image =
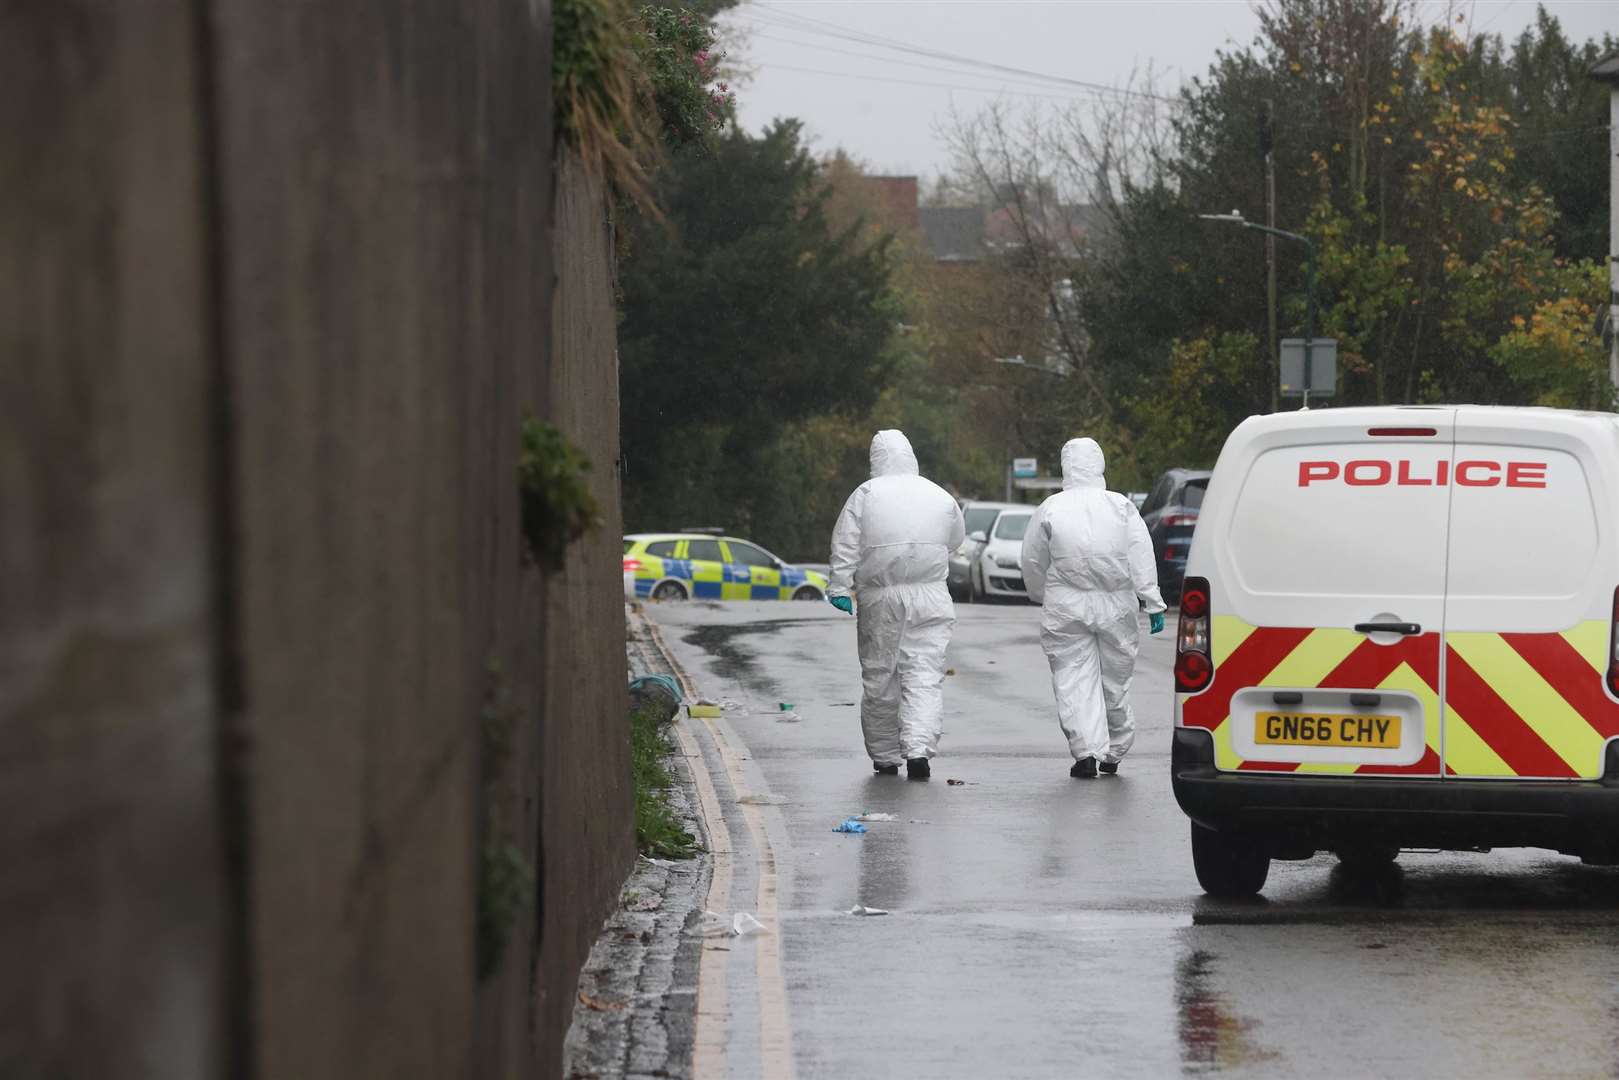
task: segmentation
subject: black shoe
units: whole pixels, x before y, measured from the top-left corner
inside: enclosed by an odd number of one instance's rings
[[[1114,762],[1104,762],[1099,763],[1099,770],[1101,774],[1108,775],[1117,775],[1120,763]]]
[[[1096,759],[1092,757],[1086,757],[1075,762],[1070,771],[1070,776],[1074,778],[1089,779],[1098,776]]]
[[[928,779],[932,773],[929,760],[924,757],[908,759],[906,763],[907,775],[909,779]]]
[[[875,773],[886,775],[897,775],[899,766],[896,764],[884,765],[873,761],[873,768]]]

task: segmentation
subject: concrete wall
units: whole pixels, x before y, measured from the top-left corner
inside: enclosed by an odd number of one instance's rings
[[[215,786],[216,719],[210,445],[211,360],[201,198],[203,154],[195,113],[197,73],[190,2],[41,2],[0,6],[0,1075],[202,1077],[219,1071],[228,1010],[229,918]]]
[[[618,552],[616,362],[602,193],[581,176],[553,190],[549,100],[550,6],[540,0],[359,2],[23,0],[0,6],[0,797],[0,1076],[544,1076],[556,1073],[576,973],[632,855]],[[591,453],[608,520],[561,574],[545,580],[522,556],[514,469],[523,412],[554,416]],[[493,833],[521,847],[540,869],[539,906],[515,914],[497,970],[481,983],[474,972],[478,852]],[[511,756],[487,769],[489,717],[506,718]]]
[[[547,681],[541,758],[545,780],[541,794],[545,849],[543,929],[536,1002],[539,1028],[548,1033],[543,1059],[558,1059],[574,1003],[576,977],[634,856],[632,807],[624,801],[630,770],[626,726],[627,705],[622,588],[622,525],[619,471],[619,395],[611,258],[601,187],[574,163],[558,172],[555,356],[550,381],[551,411],[558,425],[593,461],[592,487],[604,511],[601,529],[572,548],[566,573],[548,583],[546,670],[556,675]],[[619,646],[612,655],[604,648],[609,641]]]

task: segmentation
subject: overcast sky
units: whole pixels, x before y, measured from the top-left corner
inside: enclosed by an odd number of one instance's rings
[[[817,151],[842,147],[880,173],[934,176],[949,165],[947,155],[934,133],[935,123],[954,106],[969,112],[998,96],[1028,102],[1088,99],[1089,90],[1074,83],[1117,86],[1149,65],[1157,71],[1161,91],[1173,92],[1184,79],[1204,72],[1221,46],[1251,42],[1259,26],[1247,0],[747,0],[723,19],[737,37],[729,43],[730,57],[754,72],[739,88],[740,120],[752,132],[778,116],[804,120]],[[1447,8],[1471,20],[1472,28],[1514,37],[1535,19],[1534,0],[1422,0],[1419,11],[1426,22],[1443,17]],[[1545,5],[1575,41],[1619,31],[1619,0],[1547,0]],[[986,64],[1014,68],[1032,75],[993,70]]]

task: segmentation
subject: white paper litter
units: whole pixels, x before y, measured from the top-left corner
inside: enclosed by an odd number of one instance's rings
[[[898,820],[895,815],[888,813],[875,813],[867,812],[856,816],[855,820],[862,822],[890,822]]]
[[[890,914],[889,910],[860,905],[857,904],[846,912],[846,914],[856,916],[881,916]]]
[[[768,934],[769,930],[751,914],[746,912],[738,912],[733,919],[732,930],[734,935],[740,937],[747,937]]]

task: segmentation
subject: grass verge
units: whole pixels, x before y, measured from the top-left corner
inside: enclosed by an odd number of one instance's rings
[[[682,827],[671,806],[668,793],[674,783],[664,760],[676,749],[654,707],[642,707],[631,712],[632,765],[634,786],[636,838],[640,853],[650,856],[669,858],[689,858],[696,854],[696,840]]]

